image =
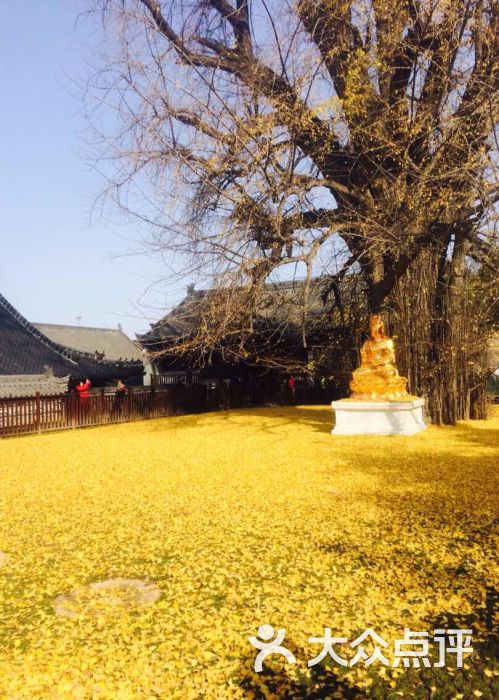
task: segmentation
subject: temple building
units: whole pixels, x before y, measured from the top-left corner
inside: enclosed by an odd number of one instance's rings
[[[50,324],[39,324],[40,327],[30,322],[20,313],[0,294],[0,397],[60,394],[72,389],[78,381],[87,377],[91,380],[93,386],[103,386],[120,378],[132,384],[142,384],[143,366],[141,351],[130,340],[128,345],[122,337],[122,332],[111,330],[109,334],[111,340],[104,345],[102,341],[92,350],[86,348],[83,341],[75,341],[70,331],[65,337],[71,341],[67,346],[61,333],[58,339],[54,339],[56,333],[48,334],[42,330]],[[117,347],[121,350],[127,348],[128,357],[114,357]],[[97,340],[98,333],[93,333],[92,341]],[[115,338],[119,337],[119,345]],[[112,356],[106,357],[106,352]],[[100,335],[107,336],[106,332]]]
[[[102,328],[34,322],[33,324],[38,330],[55,343],[68,349],[94,355],[98,358],[115,361],[143,361],[143,351],[139,344],[130,339],[123,331],[120,324],[115,328]]]
[[[138,340],[153,359],[156,382],[160,384],[184,380],[188,381],[266,376],[267,380],[282,381],[284,377],[298,374],[313,362],[317,379],[326,376],[336,383],[340,393],[346,390],[348,379],[356,362],[357,339],[351,335],[356,323],[352,315],[360,305],[352,303],[352,297],[358,293],[359,277],[353,275],[338,284],[331,277],[317,278],[311,281],[306,328],[303,327],[303,306],[304,280],[287,281],[265,285],[260,306],[253,320],[254,332],[250,342],[255,355],[239,360],[232,353],[224,351],[224,341],[220,342],[218,350],[206,353],[203,359],[179,350],[199,329],[204,320],[203,313],[212,293],[210,290],[196,290],[190,284],[185,298],[158,322],[152,324],[149,332],[138,336]]]

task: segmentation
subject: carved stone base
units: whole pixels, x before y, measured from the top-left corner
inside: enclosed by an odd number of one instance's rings
[[[331,402],[336,421],[331,434],[338,435],[411,435],[427,429],[423,417],[424,400],[419,397],[408,401],[361,401],[346,399]]]

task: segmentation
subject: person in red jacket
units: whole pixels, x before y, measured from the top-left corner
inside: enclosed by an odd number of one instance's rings
[[[91,385],[90,379],[86,378],[85,382],[81,381],[79,383],[76,387],[80,400],[80,403],[83,404],[87,403],[89,396],[89,392]]]

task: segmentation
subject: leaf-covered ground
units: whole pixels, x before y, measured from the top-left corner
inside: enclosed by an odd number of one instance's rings
[[[430,430],[409,438],[330,436],[330,411],[322,406],[229,411],[0,441],[0,550],[8,556],[0,559],[0,698],[21,698],[279,698],[497,698],[493,631],[497,584],[494,578],[494,519],[497,514],[498,419]],[[358,664],[347,671],[328,662],[307,671],[307,661],[320,652],[307,638],[322,635],[325,627],[351,640],[370,626],[392,646],[405,627],[431,633],[440,626],[474,629],[473,654],[465,656],[465,668],[410,669]],[[53,602],[59,596],[114,577],[155,582],[163,592],[159,601],[149,606],[112,607],[83,600],[75,618],[55,616]],[[290,666],[280,657],[271,657],[262,675],[251,671],[256,652],[247,640],[264,623],[286,628],[285,646],[295,653],[298,663]]]

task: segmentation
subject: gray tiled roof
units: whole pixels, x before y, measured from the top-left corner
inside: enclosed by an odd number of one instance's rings
[[[125,355],[122,360],[118,359],[97,358],[93,350],[89,353],[69,348],[54,341],[31,323],[10,304],[4,296],[0,293],[0,375],[19,376],[32,376],[41,375],[48,368],[55,377],[87,377],[106,381],[118,378],[124,378],[141,375],[143,371],[142,359],[127,360]],[[117,329],[116,334],[125,336]]]
[[[47,366],[51,368],[54,374],[58,376],[66,376],[77,369],[77,361],[72,358],[70,354],[60,347],[34,327],[0,294],[0,375],[32,375],[41,374]]]
[[[0,398],[5,398],[10,396],[19,397],[35,396],[38,391],[42,395],[51,395],[62,394],[66,392],[68,388],[68,381],[69,377],[57,377],[44,374],[34,374],[32,375],[0,375]]]
[[[104,359],[109,360],[143,360],[142,350],[120,329],[100,328],[43,323],[34,323],[33,325],[46,336],[59,345],[82,352],[91,353],[104,353]]]
[[[300,331],[303,318],[303,302],[305,287],[304,280],[297,280],[269,283],[264,286],[261,300],[255,320],[279,328],[285,327]],[[191,290],[183,300],[158,322],[151,324],[151,330],[142,335],[138,335],[138,340],[147,346],[163,340],[176,340],[187,336],[197,329],[204,310],[214,292],[210,290]],[[310,287],[308,303],[308,329],[329,327],[331,321],[331,316],[334,305],[334,298],[331,293],[331,278],[325,277],[312,279]],[[344,304],[356,294],[360,294],[361,281],[359,275],[347,275],[341,282],[341,292]]]

